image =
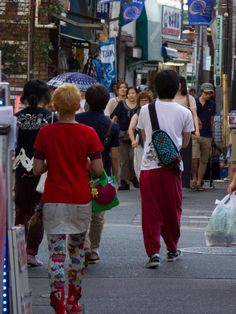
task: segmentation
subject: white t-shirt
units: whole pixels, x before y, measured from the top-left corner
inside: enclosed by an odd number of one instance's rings
[[[118,102],[116,98],[116,97],[112,98],[108,101],[108,102],[104,111],[104,113],[105,115],[110,117],[114,110],[118,104]]]
[[[160,129],[166,131],[172,140],[175,144],[178,150],[180,150],[182,146],[182,132],[190,132],[194,131],[194,128],[191,111],[182,106],[175,102],[164,102],[156,99],[155,106],[156,110]],[[146,138],[144,145],[144,152],[141,166],[141,170],[149,170],[159,168],[161,167],[158,160],[157,155],[151,140],[152,134],[153,133],[149,114],[148,105],[146,105],[141,108],[137,128],[145,130]],[[183,171],[183,167],[181,163],[180,168]]]

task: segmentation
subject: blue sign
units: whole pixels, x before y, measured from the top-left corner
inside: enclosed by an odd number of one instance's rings
[[[213,0],[188,0],[188,8],[189,24],[192,25],[209,25],[212,19],[213,4]]]
[[[101,83],[108,89],[110,89],[112,85],[112,84],[116,82],[116,45],[115,38],[111,37],[113,38],[109,38],[107,42],[101,42],[99,43],[100,49],[101,60],[103,67],[104,71],[104,75]]]
[[[110,3],[99,3],[99,0],[97,3],[96,16],[97,18],[106,20],[109,19],[110,15]]]
[[[130,3],[130,4],[124,1],[122,4],[121,12],[121,16],[120,25],[122,26],[127,24],[138,19],[142,12],[144,4],[144,0],[131,0]]]

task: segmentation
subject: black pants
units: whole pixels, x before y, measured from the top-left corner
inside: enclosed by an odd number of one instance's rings
[[[186,188],[190,188],[191,177],[192,159],[192,139],[190,139],[190,141],[187,147],[186,148],[182,148],[180,152],[181,153],[182,161],[183,159],[184,170],[182,174],[182,186]]]
[[[30,219],[34,213],[35,209],[35,205],[40,202],[41,197],[40,193],[36,192],[36,188],[40,177],[31,177],[23,177],[25,178],[17,177],[15,179],[15,208],[16,214],[15,221],[15,225],[21,224],[25,226],[26,239],[27,243],[27,253],[33,255],[37,255],[38,249],[43,237],[44,232],[42,220],[34,224],[29,224]]]

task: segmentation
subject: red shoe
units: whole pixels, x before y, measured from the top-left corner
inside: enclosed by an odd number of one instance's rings
[[[54,309],[56,314],[67,314],[66,307],[65,308],[64,300],[65,296],[64,289],[59,290],[55,291],[50,294],[51,305]]]
[[[69,288],[67,301],[66,306],[67,314],[76,314],[82,311],[82,305],[77,301],[80,299],[81,295],[81,288],[76,288],[74,285],[70,284],[69,283]]]

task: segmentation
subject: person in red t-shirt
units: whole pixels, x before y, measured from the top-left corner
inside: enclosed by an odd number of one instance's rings
[[[77,302],[81,296],[81,276],[84,266],[84,245],[85,235],[88,228],[91,217],[91,199],[90,180],[88,170],[88,157],[90,160],[90,169],[96,176],[100,176],[104,172],[101,154],[104,148],[94,129],[90,127],[80,124],[75,121],[75,111],[78,110],[81,96],[79,91],[75,85],[69,84],[64,84],[54,92],[52,99],[55,107],[59,114],[59,119],[57,123],[49,125],[41,129],[37,137],[34,145],[35,151],[33,169],[35,175],[39,175],[47,171],[48,173],[42,198],[43,205],[43,221],[45,230],[47,234],[49,251],[49,274],[51,289],[51,303],[54,308],[56,313],[60,314],[68,312],[80,312],[83,307]],[[65,306],[64,299],[65,295],[64,290],[65,275],[64,270],[66,254],[66,235],[68,235],[68,247],[70,259],[70,264],[68,274],[69,285],[68,298]]]

